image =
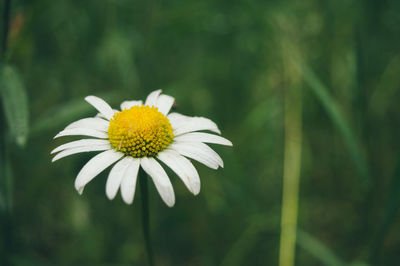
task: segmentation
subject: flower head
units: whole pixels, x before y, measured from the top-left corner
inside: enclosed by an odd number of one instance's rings
[[[210,131],[220,134],[217,125],[209,119],[201,117],[191,117],[175,113],[169,113],[174,101],[173,97],[162,94],[160,89],[149,94],[144,104],[140,101],[126,101],[121,104],[121,111],[114,110],[103,100],[94,96],[89,96],[84,99],[100,112],[94,117],[84,118],[72,123],[54,137],[79,135],[91,137],[63,144],[55,149],[50,153],[57,153],[52,161],[74,154],[83,152],[102,151],[89,161],[80,171],[75,181],[75,187],[81,195],[86,184],[104,170],[115,163],[110,172],[106,184],[106,194],[109,199],[114,199],[119,188],[123,199],[128,204],[132,204],[134,197],[137,177],[140,166],[151,177],[162,199],[171,208],[175,202],[173,187],[167,175],[160,162],[172,169],[194,195],[198,194],[200,190],[200,180],[197,171],[189,159],[195,160],[211,168],[216,169],[220,166],[223,167],[223,162],[219,155],[204,143],[211,143],[232,146],[230,141],[218,135],[197,131]]]

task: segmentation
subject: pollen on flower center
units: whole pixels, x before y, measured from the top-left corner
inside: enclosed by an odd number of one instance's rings
[[[151,107],[141,105],[143,106],[135,106],[117,113],[113,117],[110,121],[108,132],[109,140],[113,148],[126,154],[136,158],[145,157],[154,157],[159,152],[166,148],[172,141],[174,137],[172,127],[167,117],[160,113],[156,107]]]

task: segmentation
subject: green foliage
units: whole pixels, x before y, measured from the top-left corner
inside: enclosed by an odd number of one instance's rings
[[[28,102],[26,93],[24,85],[20,77],[14,68],[5,64],[4,66],[0,66],[0,90],[2,102],[7,123],[11,132],[12,137],[17,144],[21,146],[24,146],[26,142],[28,134],[29,114]]]
[[[162,203],[153,184],[149,182],[150,226],[156,265],[278,265],[285,138],[287,111],[301,104],[301,162],[298,219],[299,231],[295,265],[397,265],[399,260],[398,244],[400,240],[398,152],[400,148],[400,110],[397,103],[400,98],[400,19],[400,4],[399,0],[279,1],[212,1],[130,1],[12,0],[6,65],[1,68],[1,106],[5,113],[0,116],[0,207],[7,210],[12,205],[12,215],[0,218],[0,265],[4,257],[18,265],[145,265],[146,259],[141,228],[140,199],[137,195],[132,206],[125,205],[118,195],[112,202],[106,198],[104,191],[108,170],[96,178],[80,197],[73,188],[74,179],[81,168],[95,153],[74,155],[52,164],[50,151],[67,140],[52,138],[68,124],[78,119],[95,115],[96,111],[83,100],[86,95],[102,96],[116,109],[121,101],[143,99],[151,90],[165,88],[164,92],[175,97],[177,111],[183,114],[208,117],[217,123],[225,137],[233,141],[233,148],[211,146],[223,157],[225,168],[214,171],[195,163],[201,178],[201,193],[194,198],[174,173],[168,172],[176,194],[176,206],[170,210]],[[286,63],[296,58],[300,71],[288,71]],[[286,98],[290,98],[294,106],[288,108]],[[302,88],[302,95],[297,94],[296,87]],[[25,144],[23,149],[11,143]]]
[[[8,157],[4,152],[2,152],[0,158],[0,167],[1,171],[0,172],[0,213],[7,213],[11,212],[13,205],[13,176],[12,172],[10,159]],[[4,144],[0,144],[0,149],[4,149]]]
[[[400,161],[398,156],[396,167],[392,179],[390,183],[390,190],[387,196],[385,207],[383,213],[383,217],[381,221],[380,225],[376,233],[374,241],[372,245],[371,254],[371,259],[376,260],[382,250],[383,243],[387,235],[390,231],[392,229],[393,225],[397,220],[398,214],[400,207]]]
[[[297,233],[297,241],[300,247],[304,249],[310,253],[324,265],[329,266],[343,266],[348,265],[335,255],[335,253],[328,248],[322,243],[317,239],[312,236],[305,231],[299,230]]]
[[[243,265],[245,258],[248,254],[260,240],[260,234],[267,232],[275,231],[276,229],[274,225],[275,221],[263,215],[261,215],[248,218],[249,224],[241,234],[239,238],[235,241],[231,249],[227,253],[220,265],[223,266],[228,266]]]
[[[369,174],[368,165],[363,154],[354,134],[350,126],[346,121],[334,99],[330,96],[328,91],[326,87],[321,83],[314,73],[308,66],[299,64],[304,76],[305,81],[309,86],[315,94],[318,99],[324,107],[331,118],[332,121],[342,135],[349,151],[354,161],[360,175],[364,178],[364,182],[370,182],[370,178]]]
[[[73,99],[67,102],[59,104],[39,117],[33,124],[31,130],[31,136],[33,137],[43,133],[47,131],[56,129],[57,128],[61,128],[66,125],[71,121],[76,120],[80,118],[85,115],[87,116],[93,113],[93,109],[84,99],[80,98],[78,99]],[[107,100],[111,100],[116,96],[110,95],[104,95],[100,94],[99,96]]]

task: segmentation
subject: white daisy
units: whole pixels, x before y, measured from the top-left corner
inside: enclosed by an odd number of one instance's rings
[[[218,135],[196,131],[210,131],[220,134],[220,131],[215,123],[209,119],[201,117],[191,117],[176,113],[169,113],[174,101],[173,97],[162,94],[160,89],[149,94],[144,104],[140,101],[124,101],[121,105],[121,111],[114,110],[103,100],[95,96],[88,96],[84,99],[100,112],[95,117],[85,118],[72,123],[54,137],[77,135],[92,137],[66,143],[54,149],[51,153],[57,153],[52,161],[54,161],[73,154],[94,151],[102,151],[87,162],[80,171],[75,181],[75,187],[81,195],[86,184],[108,167],[115,163],[110,172],[106,184],[106,195],[110,200],[115,198],[119,188],[124,201],[130,205],[133,201],[138,173],[140,166],[151,177],[163,201],[171,208],[175,202],[175,197],[172,185],[167,175],[159,161],[171,168],[183,182],[190,192],[197,196],[200,190],[200,181],[198,173],[189,158],[197,161],[211,168],[216,169],[224,164],[221,157],[205,143],[211,143],[232,146],[230,141]]]

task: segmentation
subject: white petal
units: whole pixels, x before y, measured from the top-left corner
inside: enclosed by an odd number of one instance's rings
[[[125,172],[129,165],[131,157],[126,157],[121,160],[115,164],[111,170],[108,177],[106,184],[106,193],[107,197],[111,200],[114,199],[118,191],[118,189],[124,176]]]
[[[88,161],[83,167],[79,173],[75,181],[75,187],[79,194],[82,194],[85,186],[88,183],[96,176],[109,166],[125,155],[121,152],[117,152],[113,150],[107,150],[97,155]]]
[[[221,133],[217,126],[214,122],[209,119],[202,117],[190,117],[175,113],[172,113],[167,116],[169,120],[173,129],[174,135],[177,136],[186,133],[196,131],[205,130],[209,130],[215,132],[219,134]]]
[[[175,101],[175,100],[173,97],[166,95],[163,94],[158,97],[156,105],[158,107],[158,111],[165,115],[167,115],[173,105]]]
[[[191,118],[190,116],[183,115],[179,113],[172,113],[168,114],[167,118],[171,120],[175,123],[179,123]]]
[[[173,188],[171,183],[166,173],[162,167],[154,158],[148,157],[142,157],[141,160],[141,166],[145,171],[152,179],[160,195],[163,200],[167,205],[167,206],[172,207],[175,203],[175,197]]]
[[[84,128],[74,128],[72,129],[66,129],[58,133],[54,138],[57,138],[63,136],[81,135],[95,137],[104,139],[108,139],[108,134],[105,132],[92,129]]]
[[[170,167],[180,178],[184,183],[189,190],[191,192],[195,195],[199,194],[200,188],[200,179],[197,171],[191,162],[187,159],[179,154],[175,150],[166,149],[158,154],[157,158]]]
[[[87,128],[92,129],[108,132],[109,122],[103,119],[94,117],[92,118],[87,118],[81,119],[72,123],[68,125],[65,129],[82,128]]]
[[[121,183],[121,195],[125,203],[130,204],[132,204],[134,198],[138,173],[141,159],[129,157],[130,158],[129,165],[127,169],[124,174],[124,176]]]
[[[110,143],[108,140],[100,139],[83,139],[75,141],[74,141],[61,145],[53,150],[52,149],[51,154],[67,149],[81,147],[89,147],[95,145],[109,144]]]
[[[156,106],[157,101],[157,97],[158,99],[160,92],[161,94],[161,90],[157,90],[152,92],[151,92],[146,99],[145,104],[145,105],[150,106]]]
[[[190,132],[192,133],[187,133],[176,137],[175,136],[174,141],[179,142],[198,142],[211,143],[232,146],[232,142],[220,136],[212,134],[200,132]]]
[[[100,118],[108,120],[107,116],[106,118],[102,113],[97,113],[95,117],[96,118]],[[114,114],[120,112],[119,110],[113,109]]]
[[[65,157],[71,155],[84,152],[101,151],[112,149],[110,144],[101,144],[99,145],[95,145],[78,147],[74,148],[66,149],[58,153],[52,160],[52,162],[56,162],[55,161]]]
[[[219,166],[223,167],[223,162],[221,158],[217,153],[204,143],[194,142],[187,142],[185,143],[172,143],[168,148],[172,149],[185,156],[196,160],[213,169],[217,169]]]
[[[114,112],[110,106],[102,99],[98,97],[94,96],[88,96],[84,98],[86,99],[85,100],[98,110],[101,114],[109,120],[113,117],[114,113]]]
[[[125,101],[121,103],[120,108],[121,106],[121,111],[125,109],[129,109],[134,106],[139,106],[143,105],[143,101],[139,100],[140,101]]]

